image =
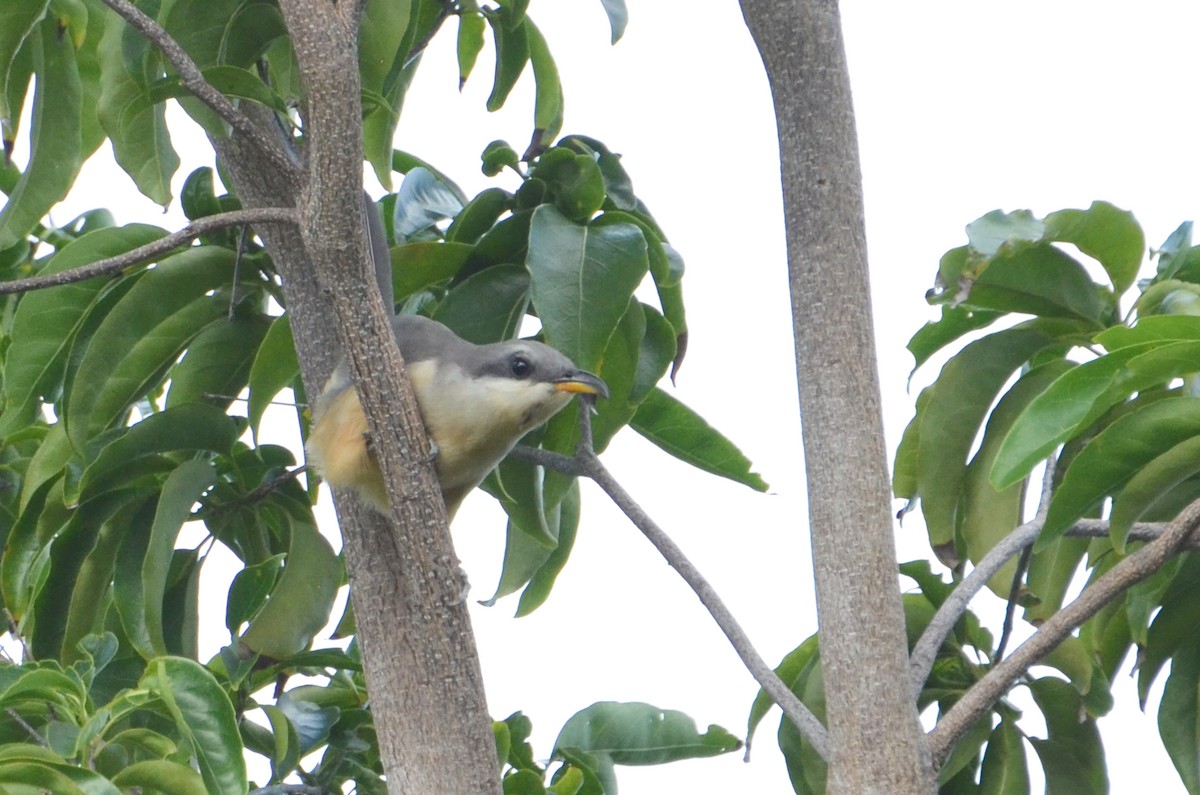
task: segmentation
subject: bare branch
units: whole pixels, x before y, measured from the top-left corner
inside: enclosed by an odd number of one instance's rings
[[[223,229],[242,225],[264,223],[297,223],[296,211],[291,208],[260,208],[226,212],[197,219],[178,231],[145,245],[116,256],[104,259],[76,268],[56,273],[0,282],[0,295],[17,293],[74,283],[95,277],[113,274],[131,266],[150,261],[162,255],[181,247],[202,235]]]
[[[931,751],[936,765],[945,758],[956,741],[1006,693],[1020,677],[1082,624],[1126,590],[1157,572],[1163,564],[1182,549],[1200,525],[1200,499],[1186,507],[1158,538],[1125,558],[1081,593],[1079,597],[1043,623],[1036,633],[1015,650],[1011,656],[1000,662],[965,694],[935,726],[929,737]]]
[[[587,401],[580,400],[581,441],[575,456],[571,457],[521,446],[514,451],[521,459],[574,476],[586,476],[595,481],[646,537],[692,589],[718,625],[752,675],[823,758],[828,758],[827,731],[818,719],[795,695],[756,651],[749,638],[711,585],[672,540],[625,490],[600,461],[592,448],[591,407]]]
[[[914,647],[910,657],[911,686],[914,701],[918,699],[935,661],[938,650],[962,615],[966,612],[969,602],[1010,559],[1035,541],[1044,525],[1052,494],[1056,457],[1050,457],[1045,466],[1038,508],[1034,518],[1020,526],[990,550],[942,604]]]
[[[298,164],[282,145],[281,141],[268,135],[263,129],[256,125],[224,95],[205,79],[199,67],[191,57],[158,22],[133,5],[129,0],[102,0],[112,9],[156,46],[177,72],[182,83],[195,97],[206,105],[233,128],[245,136],[280,168],[290,174],[298,174]]]

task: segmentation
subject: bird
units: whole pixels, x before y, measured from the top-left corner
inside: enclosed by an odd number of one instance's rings
[[[576,367],[568,357],[542,342],[523,339],[480,345],[464,340],[442,323],[419,315],[402,315],[392,318],[391,325],[406,366],[422,418],[433,447],[435,468],[450,520],[466,496],[492,471],[526,433],[541,425],[565,407],[576,394],[608,398],[608,387],[600,377]],[[382,473],[373,452],[362,407],[344,361],[336,367],[317,401],[306,449],[309,464],[333,488],[352,488],[375,510],[387,514],[388,504]]]

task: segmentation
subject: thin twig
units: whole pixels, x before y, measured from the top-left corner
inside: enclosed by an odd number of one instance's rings
[[[573,476],[587,476],[599,485],[693,590],[725,635],[751,674],[809,742],[822,758],[828,758],[827,730],[809,709],[775,673],[756,651],[749,638],[711,585],[671,539],[624,489],[600,461],[592,448],[591,409],[587,401],[581,401],[580,412],[581,441],[574,458],[520,446],[515,452],[520,458]]]
[[[201,70],[191,57],[157,21],[143,12],[127,0],[102,0],[106,4],[155,45],[178,73],[181,83],[196,97],[233,128],[248,138],[262,154],[287,173],[299,174],[298,164],[279,141],[269,136],[225,96],[205,79]]]
[[[11,294],[75,283],[99,276],[109,275],[138,264],[149,261],[180,247],[205,234],[225,228],[247,224],[270,223],[297,223],[296,211],[291,208],[258,208],[232,211],[204,217],[193,221],[182,229],[145,245],[119,255],[101,260],[69,270],[4,282],[0,282],[0,294]]]
[[[49,747],[48,741],[13,708],[6,708],[5,712],[11,718],[26,732],[35,743],[43,747]]]
[[[1023,548],[1014,571],[1000,638],[993,656],[993,662],[1002,659],[1012,634],[1016,609],[1022,588],[1022,584],[1032,556],[1033,545]]]
[[[970,601],[1010,559],[1035,541],[1044,525],[1052,493],[1056,458],[1051,458],[1046,463],[1038,509],[1033,519],[1020,526],[991,549],[964,580],[956,587],[941,605],[915,645],[910,656],[911,686],[914,700],[918,699],[935,661],[938,650],[966,610]]]
[[[1200,525],[1200,499],[1186,507],[1159,538],[1126,557],[1082,592],[1075,600],[1046,620],[1036,632],[974,685],[942,718],[929,735],[930,749],[936,764],[943,760],[960,737],[1001,698],[1028,669],[1061,643],[1069,634],[1126,590],[1157,572],[1165,562],[1178,553]]]

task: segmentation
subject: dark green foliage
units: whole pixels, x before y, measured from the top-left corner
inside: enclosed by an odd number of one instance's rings
[[[301,487],[293,452],[266,443],[263,418],[272,402],[288,403],[303,432],[309,419],[278,272],[253,229],[225,229],[160,258],[109,276],[0,299],[0,602],[26,652],[20,663],[0,663],[0,732],[0,791],[244,793],[252,786],[298,781],[332,791],[385,792],[358,649],[327,648],[318,638],[348,577],[312,515],[315,484]],[[480,344],[519,336],[535,318],[542,338],[604,377],[614,392],[594,419],[599,449],[627,424],[688,463],[760,489],[766,487],[731,443],[656,386],[683,351],[682,261],[638,198],[618,156],[599,141],[576,134],[553,144],[562,122],[563,92],[550,47],[519,0],[489,6],[428,0],[371,0],[366,6],[359,51],[366,158],[385,187],[397,172],[411,180],[385,198],[397,306],[429,314]],[[179,162],[164,123],[166,102],[175,100],[214,139],[228,135],[227,123],[191,95],[160,52],[98,0],[14,0],[0,9],[0,118],[5,145],[29,145],[28,166],[0,169],[0,279],[52,274],[130,251],[167,234],[153,225],[116,226],[107,210],[95,210],[55,229],[43,217],[70,189],[84,160],[106,140],[138,190],[166,206]],[[445,173],[391,146],[403,101],[423,48],[456,15],[460,77],[468,79],[489,28],[498,47],[490,109],[502,104],[529,64],[536,89],[532,144],[524,157],[500,141],[483,153],[486,171],[521,184],[466,197]],[[551,775],[534,764],[527,722],[518,715],[496,726],[506,792],[597,795],[616,791],[613,765],[661,763],[731,751],[739,742],[717,726],[700,734],[687,716],[641,704],[600,704],[582,711],[562,730]],[[266,108],[285,135],[302,135],[306,99],[282,13],[274,0],[138,2],[186,50],[212,86],[241,105]],[[576,482],[509,460],[487,483],[509,516],[509,542],[495,599],[519,592],[519,615],[545,602],[572,549],[582,509]],[[219,544],[242,565],[224,599],[229,642],[212,660],[198,660],[199,580]],[[184,181],[179,204],[191,221],[241,208],[210,168],[199,168]],[[526,442],[570,454],[578,434],[574,412]],[[602,0],[615,41],[627,21],[622,0]],[[246,751],[270,762],[269,781],[248,781]],[[657,307],[632,298],[644,280],[658,291]],[[17,129],[31,82],[31,131]],[[347,607],[338,633],[353,633],[353,617]]]
[[[976,562],[1030,515],[1027,491],[1041,488],[1037,468],[1051,455],[1058,455],[1047,514],[1017,596],[1027,621],[1036,624],[1057,612],[1082,564],[1093,582],[1130,552],[1129,533],[1135,521],[1168,521],[1200,494],[1200,422],[1194,382],[1200,370],[1200,249],[1191,245],[1191,224],[1183,224],[1157,251],[1157,272],[1129,296],[1145,252],[1144,235],[1132,215],[1101,201],[1084,210],[1062,210],[1040,219],[1025,211],[989,213],[966,227],[969,243],[944,255],[930,302],[941,305],[942,317],[916,332],[909,345],[918,368],[952,343],[963,341],[921,396],[896,456],[894,492],[919,506],[940,559],[955,568],[966,558]],[[1197,792],[1197,715],[1193,633],[1200,610],[1195,594],[1194,555],[1188,554],[1106,607],[1043,661],[1071,680],[1044,678],[1025,681],[1046,721],[1048,737],[1025,736],[1016,713],[1001,703],[987,722],[958,742],[976,772],[964,780],[943,778],[944,791],[1023,793],[1030,787],[1022,737],[1038,754],[1050,792],[1105,792],[1107,788],[1103,751],[1094,721],[1112,705],[1107,683],[1132,649],[1140,657],[1139,684],[1143,697],[1168,661],[1174,662],[1159,716],[1163,740],[1189,792]],[[1077,520],[1099,517],[1109,520],[1109,537],[1090,540],[1067,536]],[[998,595],[1008,598],[1016,566],[1011,564],[989,583]],[[976,645],[986,661],[993,650]]]

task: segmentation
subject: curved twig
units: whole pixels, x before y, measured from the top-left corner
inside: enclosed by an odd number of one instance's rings
[[[1157,539],[1125,558],[1083,591],[1075,600],[1045,621],[1034,634],[972,687],[942,718],[929,735],[930,749],[936,764],[945,758],[956,741],[1005,694],[1022,675],[1060,643],[1074,630],[1127,589],[1157,572],[1165,562],[1182,549],[1200,526],[1200,499],[1186,507]]]
[[[233,128],[247,137],[266,156],[277,166],[289,173],[299,173],[297,163],[277,139],[271,137],[251,120],[222,93],[205,79],[199,67],[191,57],[157,21],[146,14],[127,0],[102,0],[105,4],[123,18],[158,48],[166,59],[175,69],[183,86]]]
[[[178,231],[119,255],[60,272],[0,282],[0,295],[17,293],[74,283],[95,277],[113,274],[131,266],[146,262],[181,247],[202,235],[226,228],[249,224],[270,223],[297,223],[296,211],[291,208],[259,208],[226,212],[197,219]]]
[[[693,590],[725,635],[754,678],[808,741],[822,758],[828,759],[827,731],[820,721],[777,675],[758,653],[746,634],[716,591],[673,541],[625,490],[601,462],[592,448],[590,405],[581,400],[580,413],[581,441],[574,457],[526,447],[519,447],[513,452],[523,460],[573,476],[586,476],[599,485]]]

